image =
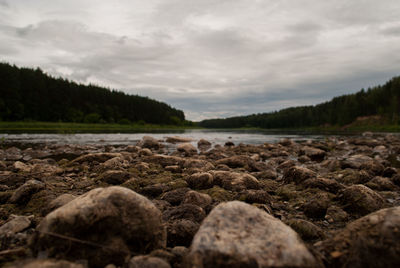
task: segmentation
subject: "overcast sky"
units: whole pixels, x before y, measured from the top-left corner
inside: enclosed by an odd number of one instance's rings
[[[400,0],[333,0],[329,1],[311,0],[115,0],[0,0],[0,60],[16,64],[20,66],[39,67],[51,75],[62,76],[83,83],[93,83],[160,100],[184,111],[188,119],[197,120],[272,111],[286,107],[313,104],[329,100],[333,97],[383,83],[392,77],[400,74]]]

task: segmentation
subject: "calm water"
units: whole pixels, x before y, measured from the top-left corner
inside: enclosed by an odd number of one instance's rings
[[[141,140],[143,136],[151,136],[157,139],[162,140],[170,136],[178,136],[193,139],[193,143],[197,143],[197,141],[203,138],[209,141],[213,144],[225,144],[225,142],[230,141],[236,144],[242,143],[247,144],[262,144],[266,142],[276,142],[284,138],[290,138],[294,140],[312,140],[325,138],[326,135],[289,134],[274,133],[269,131],[249,130],[202,130],[197,129],[191,130],[171,131],[138,133],[122,134],[117,133],[95,134],[0,134],[0,139],[6,142],[27,143],[40,143],[63,144],[102,144],[119,145],[136,144],[137,141]]]

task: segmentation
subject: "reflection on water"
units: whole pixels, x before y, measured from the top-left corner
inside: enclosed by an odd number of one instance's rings
[[[157,139],[162,140],[169,136],[178,136],[193,139],[193,143],[197,143],[198,140],[205,139],[209,141],[213,144],[223,144],[228,141],[230,141],[236,144],[242,143],[247,144],[262,144],[266,142],[276,142],[283,138],[289,138],[295,140],[308,140],[323,139],[325,135],[292,134],[281,134],[268,131],[252,130],[212,130],[196,129],[194,130],[168,131],[156,132],[130,133],[131,134],[121,133],[87,134],[0,134],[0,139],[6,142],[27,143],[39,143],[64,144],[100,144],[121,145],[134,144],[144,136],[151,136]]]

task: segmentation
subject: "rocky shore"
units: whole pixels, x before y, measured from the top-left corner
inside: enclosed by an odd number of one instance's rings
[[[287,139],[255,146],[228,142],[223,146],[214,146],[205,139],[193,141],[173,136],[163,141],[146,136],[137,144],[126,146],[86,145],[12,145],[5,143],[0,151],[0,267],[50,267],[54,268],[113,267],[296,267],[400,267],[400,136],[365,134],[355,137],[329,137],[322,141],[295,142]],[[165,142],[177,144],[174,151],[166,150]]]

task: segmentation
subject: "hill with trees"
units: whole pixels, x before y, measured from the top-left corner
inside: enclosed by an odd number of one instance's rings
[[[316,105],[286,108],[279,111],[245,116],[240,116],[223,119],[212,119],[201,121],[198,125],[208,128],[230,128],[253,127],[272,129],[273,128],[296,128],[309,127],[332,126],[344,126],[353,122],[359,117],[378,116],[384,119],[388,124],[398,125],[400,112],[400,77],[395,77],[383,85],[374,87],[367,90],[363,89],[357,93],[336,97],[329,101]]]
[[[122,92],[93,85],[83,85],[61,78],[55,78],[48,75],[40,69],[21,68],[5,63],[0,63],[0,121],[19,121],[26,120],[31,121],[102,123],[122,123],[137,122],[142,123],[180,125],[186,120],[183,111],[175,109],[164,103],[145,97],[134,95],[129,95]]]

